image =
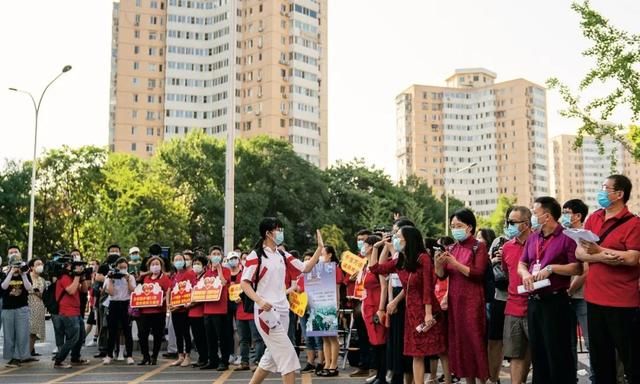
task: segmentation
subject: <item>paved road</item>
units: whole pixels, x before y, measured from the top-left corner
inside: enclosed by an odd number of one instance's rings
[[[53,333],[49,320],[47,326],[48,341],[36,345],[37,351],[43,355],[40,361],[12,369],[0,367],[0,383],[7,384],[80,383],[87,384],[136,383],[211,383],[215,384],[226,383],[248,383],[252,372],[237,372],[232,370],[221,373],[213,371],[203,371],[189,368],[169,367],[170,360],[159,360],[157,366],[128,366],[119,360],[108,366],[103,365],[101,360],[90,358],[96,351],[96,347],[83,348],[83,354],[85,358],[89,357],[91,361],[91,365],[65,370],[54,370],[50,358],[53,347],[52,343]],[[349,367],[346,371],[336,378],[321,378],[308,374],[298,375],[296,382],[305,384],[312,383],[323,383],[327,384],[335,382],[347,384],[363,384],[364,380],[360,378],[354,379],[348,377]],[[508,379],[508,370],[504,368],[501,379],[501,383],[511,383]],[[280,382],[279,376],[273,375],[266,380],[267,384]],[[581,368],[586,368],[583,363],[587,363],[587,355],[580,355]],[[582,376],[579,383],[584,384],[588,383],[587,377]],[[2,349],[2,337],[0,333],[0,349]]]

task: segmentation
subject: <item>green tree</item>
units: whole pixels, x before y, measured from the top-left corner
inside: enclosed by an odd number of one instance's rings
[[[496,208],[492,214],[488,217],[478,217],[478,228],[488,228],[493,229],[497,236],[504,232],[504,224],[507,210],[511,207],[515,205],[517,199],[515,196],[499,195],[498,202]]]
[[[548,88],[557,89],[566,105],[560,113],[563,117],[579,119],[582,124],[578,131],[575,148],[581,148],[585,134],[594,136],[601,155],[604,155],[604,139],[608,138],[621,144],[625,150],[632,154],[635,159],[640,159],[640,128],[636,125],[632,125],[627,128],[624,124],[612,124],[606,122],[618,108],[625,108],[631,111],[633,121],[638,121],[640,114],[640,34],[631,34],[616,27],[610,21],[593,9],[588,0],[581,3],[575,2],[570,6],[581,18],[580,25],[583,35],[591,42],[591,46],[582,52],[583,56],[595,60],[595,66],[590,69],[579,84],[578,93],[574,93],[570,87],[556,78],[550,78],[547,82]],[[613,86],[613,90],[609,94],[603,95],[585,103],[580,98],[579,94],[591,88],[596,82]],[[613,169],[616,165],[616,154],[612,153],[608,155]]]
[[[340,257],[343,252],[349,250],[348,244],[344,239],[344,234],[342,230],[334,224],[329,225],[325,225],[320,229],[323,239],[325,245],[330,245],[334,247],[336,251],[338,257]]]
[[[7,161],[0,173],[0,254],[6,251],[9,245],[17,245],[26,250],[28,238],[29,202],[30,195],[31,167],[30,163],[23,162]]]

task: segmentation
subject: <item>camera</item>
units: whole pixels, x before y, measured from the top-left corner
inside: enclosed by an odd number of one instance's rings
[[[16,261],[12,263],[11,262],[11,267],[14,268],[19,268],[19,269],[21,273],[25,273],[28,272],[29,268],[28,264],[26,262],[22,261]]]
[[[126,276],[122,273],[119,270],[114,268],[110,268],[109,272],[107,273],[107,277],[111,279],[121,279]]]

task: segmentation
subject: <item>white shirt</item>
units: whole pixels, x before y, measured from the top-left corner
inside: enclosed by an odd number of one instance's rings
[[[302,272],[306,264],[285,251],[285,258],[280,253],[272,251],[269,247],[265,247],[264,252],[266,256],[262,256],[258,284],[256,292],[261,298],[271,304],[278,310],[285,311],[289,309],[289,304],[286,294],[285,282],[287,267],[288,265]],[[255,282],[257,276],[256,272],[258,265],[258,256],[254,250],[246,259],[245,269],[243,270],[242,277],[243,281]]]
[[[108,296],[108,301],[125,301],[130,300],[130,296],[129,285],[135,288],[136,284],[135,279],[132,275],[128,275],[128,282],[126,278],[115,279],[107,278],[104,283],[104,287],[106,291],[107,282],[110,280],[113,287],[112,294]]]

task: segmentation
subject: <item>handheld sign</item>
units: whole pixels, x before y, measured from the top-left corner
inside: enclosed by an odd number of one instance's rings
[[[364,285],[364,278],[361,278],[361,281],[357,281],[354,288],[354,294],[353,299],[359,300],[361,301],[365,299],[366,295],[366,291]]]
[[[159,307],[163,305],[164,292],[158,283],[146,283],[137,285],[136,289],[131,293],[130,300],[130,306],[133,308],[138,308]]]
[[[348,274],[353,275],[362,270],[367,262],[367,259],[363,257],[360,257],[348,251],[344,251],[342,255],[341,266],[342,270]]]
[[[192,288],[190,281],[186,280],[187,281],[182,281],[175,285],[171,292],[170,301],[170,306],[174,308],[187,305],[191,302],[191,298]]]
[[[306,292],[299,293],[294,291],[289,294],[290,311],[300,317],[304,316],[308,302],[308,297]]]
[[[210,302],[219,301],[221,297],[222,289],[223,288],[220,279],[217,277],[210,276],[201,278],[196,285],[192,290],[191,299],[192,302]]]
[[[228,287],[229,296],[229,301],[234,302],[236,302],[240,297],[241,292],[242,294],[242,289],[240,284],[233,284]]]

